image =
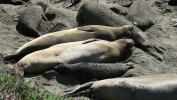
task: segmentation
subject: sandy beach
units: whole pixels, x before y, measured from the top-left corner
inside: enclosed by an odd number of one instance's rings
[[[133,52],[130,58],[121,63],[128,62],[132,62],[136,64],[135,68],[128,71],[123,77],[130,77],[146,75],[151,74],[164,74],[177,73],[177,27],[173,27],[173,23],[170,20],[177,17],[177,4],[168,4],[165,6],[159,7],[155,5],[155,0],[143,0],[148,3],[151,8],[152,8],[155,15],[155,24],[145,31],[144,31],[147,35],[152,44],[164,48],[165,55],[163,61],[159,61],[152,56],[138,48],[133,47]],[[23,10],[27,8],[27,4],[34,3],[38,1],[44,1],[42,0],[29,0],[31,1],[24,5],[0,4],[0,43],[0,49],[2,54],[11,54],[21,46],[26,43],[34,39],[18,33],[16,29],[17,21],[15,21],[16,17],[20,15]],[[81,3],[75,6],[68,9],[62,7],[63,3],[63,0],[59,0],[56,3],[55,0],[50,0],[51,6],[48,7],[46,11],[46,16],[49,21],[42,20],[38,28],[37,29],[41,34],[45,34],[58,31],[63,30],[74,28],[78,26],[76,19],[77,14],[79,7]],[[58,73],[52,70],[43,73],[35,74],[25,74],[25,80],[29,81],[33,86],[38,87],[42,91],[49,91],[59,95],[59,96],[63,94],[63,90],[72,89],[80,85],[80,82],[74,77]],[[8,69],[13,67],[13,64],[8,64],[0,63],[0,72],[4,72],[8,71]],[[98,0],[98,2],[104,2],[108,3],[121,4],[121,0]],[[89,98],[84,97],[85,100]],[[75,99],[79,99],[78,97]]]

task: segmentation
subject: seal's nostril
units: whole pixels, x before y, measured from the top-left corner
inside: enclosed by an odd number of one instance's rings
[[[133,26],[129,25],[128,26],[129,31],[132,31],[133,30]]]

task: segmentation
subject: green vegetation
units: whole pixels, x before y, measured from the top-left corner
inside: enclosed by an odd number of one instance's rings
[[[29,83],[24,81],[20,82],[15,82],[15,78],[9,74],[0,74],[0,99],[3,100],[1,99],[6,100],[10,100],[8,99],[13,100],[13,99],[16,100],[72,100],[72,98],[64,99],[65,98],[60,98],[56,95],[52,93],[48,92],[38,92],[40,91],[33,87],[31,87]]]

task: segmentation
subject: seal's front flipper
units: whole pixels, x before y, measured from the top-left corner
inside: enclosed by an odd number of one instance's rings
[[[26,4],[27,3],[21,0],[18,1],[22,4]]]
[[[92,38],[90,39],[88,39],[82,42],[82,44],[86,44],[91,42],[98,41],[100,39]]]
[[[162,61],[163,61],[163,56],[158,53],[155,49],[151,47],[148,47],[144,50],[146,51],[151,55],[157,59],[157,60]]]
[[[109,4],[108,6],[110,10],[112,10],[114,13],[124,15],[124,16],[127,15],[128,11],[128,9],[124,7],[120,6],[116,4]]]
[[[89,26],[85,26],[77,27],[78,30],[89,32],[96,32],[101,31],[99,29],[88,25]]]
[[[164,49],[165,50],[163,47],[153,46],[153,47],[157,52],[163,54],[161,55],[165,55]]]
[[[128,1],[130,2],[125,2],[121,4],[121,6],[126,7],[130,7],[132,5],[133,1]]]

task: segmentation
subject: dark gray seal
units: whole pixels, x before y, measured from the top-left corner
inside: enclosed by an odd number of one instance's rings
[[[38,30],[36,30],[40,23],[43,17],[46,21],[48,19],[45,16],[45,12],[48,5],[49,1],[46,2],[48,3],[38,2],[37,3],[30,6],[22,12],[20,16],[19,15],[18,23],[16,27],[19,32],[20,30],[20,33],[30,36],[34,37],[38,37],[41,35],[36,31]]]
[[[82,83],[85,83],[92,80],[99,80],[111,78],[119,77],[123,75],[130,69],[134,68],[136,66],[132,63],[128,63],[124,64],[118,63],[86,63],[82,62],[84,63],[69,64],[63,63],[65,64],[60,64],[60,65],[54,68],[54,70],[61,73],[70,75],[74,76],[79,79]]]
[[[87,24],[92,25],[90,24],[99,25],[114,26],[131,25],[133,24],[129,21],[123,16],[113,12],[112,10],[108,8],[108,7],[105,3],[97,2],[85,2],[80,8],[77,16],[79,22],[79,19]],[[147,52],[153,56],[157,59],[162,61],[163,60],[163,56],[160,53],[164,54],[164,51],[157,46],[153,46],[149,40],[146,34],[138,28],[135,26],[132,32],[132,36],[131,37],[135,42],[135,46],[136,46]]]
[[[155,16],[153,11],[149,5],[144,1],[140,0],[134,2],[133,3],[130,7],[128,11],[127,19],[130,20],[133,24],[139,28],[144,31],[145,30],[149,28],[153,25],[155,24]]]
[[[177,74],[161,74],[157,75],[146,75],[137,77],[123,78],[117,78],[109,79],[93,82],[89,82],[82,85],[78,87],[72,91],[67,93],[66,95],[69,96],[78,94],[81,95],[85,94],[89,94],[97,98],[97,100],[177,100]]]
[[[22,0],[0,0],[0,3],[10,4],[19,5],[24,4],[27,3]]]

